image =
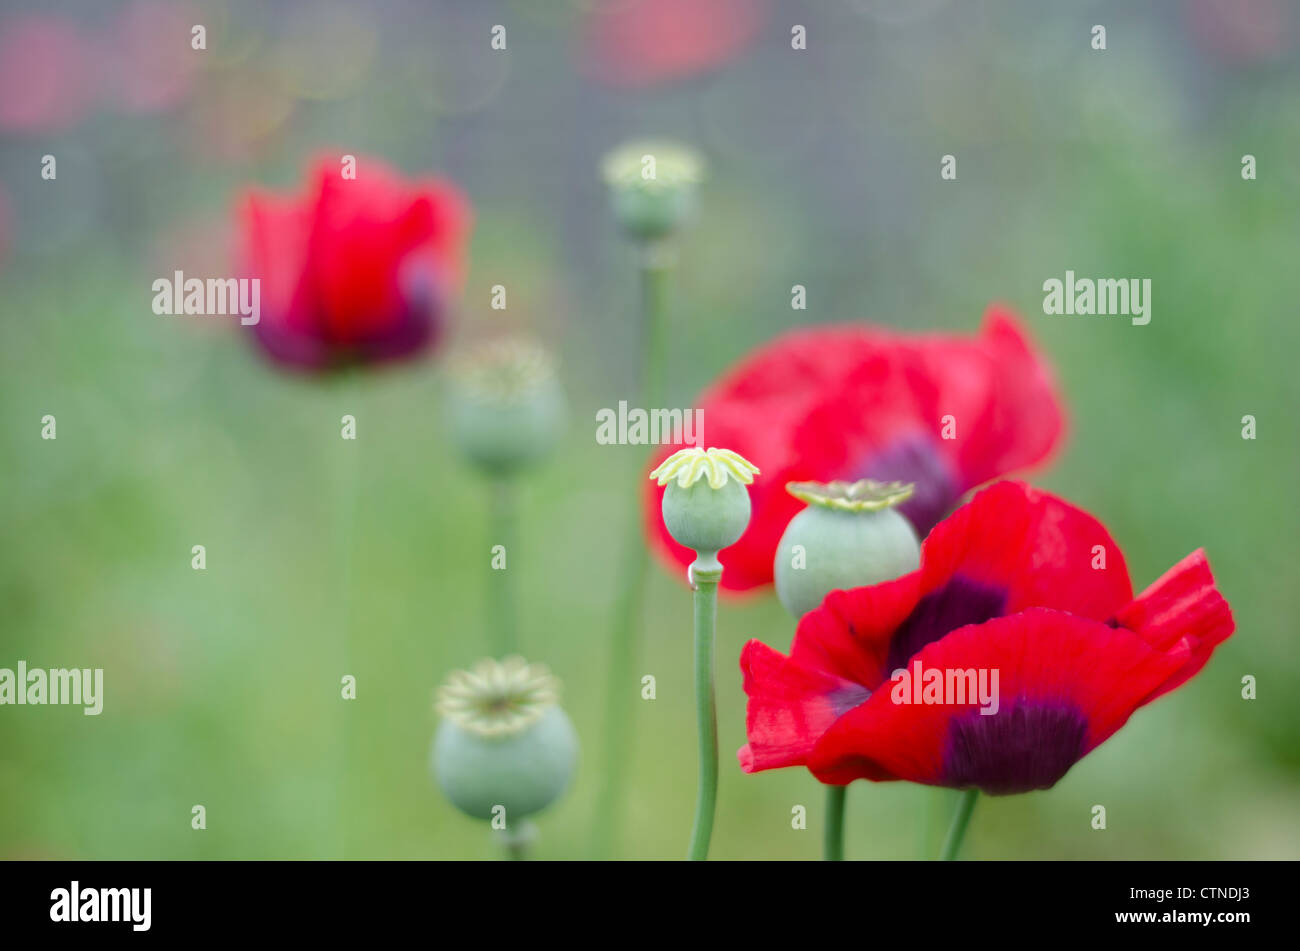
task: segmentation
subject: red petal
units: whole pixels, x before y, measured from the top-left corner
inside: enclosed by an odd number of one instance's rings
[[[304,272],[311,221],[308,211],[297,196],[280,196],[254,190],[246,196],[243,207],[243,246],[241,250],[241,267],[261,282],[262,320],[290,323],[297,318],[293,306]]]
[[[910,435],[918,434],[938,440],[939,418],[922,392],[935,384],[920,373],[911,348],[900,339],[860,353],[854,365],[824,395],[824,400],[809,408],[794,430],[793,451],[796,457],[806,461],[828,481],[833,478],[854,478],[876,451]],[[949,373],[953,367],[944,367],[939,372]]]
[[[396,184],[384,168],[360,168],[356,180],[344,180],[337,169],[327,165],[318,171],[319,190],[316,202],[309,258],[310,275],[333,342],[350,346],[389,330],[404,317],[398,271],[402,259],[424,236],[427,220],[421,221],[410,192]]]
[[[749,742],[739,750],[737,755],[743,770],[749,772],[802,764],[818,739],[842,712],[865,699],[867,692],[864,688],[821,670],[804,666],[755,640],[751,640],[743,647],[740,664],[744,675],[744,688],[748,696],[746,725]]]
[[[1057,497],[1014,481],[1004,481],[985,489],[933,530],[922,545],[922,594],[937,591],[958,575],[966,580],[1004,589],[1007,593],[1004,615],[1032,607],[1049,607],[1101,621],[1108,619],[1133,596],[1124,556],[1104,526],[1092,516]],[[1100,554],[1104,554],[1104,568],[1093,568]]]
[[[1034,350],[1012,311],[1002,306],[989,307],[975,347],[949,342],[934,344],[922,351],[927,377],[937,384],[933,397],[933,419],[952,414],[956,422],[956,438],[939,442],[955,451],[957,469],[962,475],[962,490],[1043,461],[1063,437],[1064,416],[1053,375],[1047,362]],[[964,365],[967,373],[957,372]]]
[[[906,478],[908,473],[875,472],[870,459],[906,438],[924,438],[935,453],[949,462],[954,497],[988,480],[1042,461],[1063,436],[1064,422],[1056,385],[1048,365],[1033,349],[1010,309],[994,306],[987,311],[981,333],[973,339],[949,335],[897,336],[877,351],[859,357],[853,372],[845,376],[833,398],[820,407],[821,419],[808,419],[808,445],[801,454],[819,458],[842,479],[868,471],[880,478]],[[924,533],[946,508],[921,527]]]
[[[920,596],[920,571],[883,584],[827,594],[821,606],[806,614],[799,622],[791,652],[791,658],[802,664],[824,670],[873,689],[885,680],[888,674],[885,664],[893,634],[914,609]]]
[[[999,711],[986,719],[1014,716],[1026,704],[1046,704],[1076,711],[1087,721],[1080,748],[1068,751],[1059,773],[1118,730],[1137,707],[1146,703],[1165,680],[1188,661],[1185,649],[1162,654],[1132,632],[1058,611],[1032,609],[1016,615],[966,627],[925,648],[914,659],[925,670],[998,670]],[[858,777],[876,780],[901,779],[941,786],[945,781],[945,757],[954,719],[977,709],[979,705],[894,703],[892,686],[886,683],[864,703],[841,716],[820,739],[808,760],[808,766],[822,783],[844,784]],[[1060,750],[1023,751],[1025,776],[1041,774],[1032,758],[1059,755]],[[1005,758],[1008,750],[993,750]],[[1001,786],[997,792],[1015,791]]]
[[[1184,650],[1188,652],[1188,662],[1155,692],[1160,695],[1182,684],[1204,666],[1217,646],[1231,635],[1235,626],[1230,607],[1217,589],[1204,550],[1198,549],[1174,566],[1115,616],[1116,623],[1135,632],[1154,648],[1161,651]]]

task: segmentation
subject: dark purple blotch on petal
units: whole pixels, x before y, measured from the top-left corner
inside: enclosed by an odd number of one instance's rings
[[[969,580],[958,575],[949,580],[944,586],[922,597],[908,617],[895,633],[891,641],[885,668],[887,673],[906,666],[908,660],[926,646],[958,628],[971,624],[979,624],[1002,615],[1007,599],[1006,591],[1002,588]]]
[[[853,684],[836,689],[826,696],[836,717],[840,716],[864,702],[869,698],[871,691],[857,684]]]
[[[383,328],[347,346],[331,341],[325,328],[324,317],[317,311],[310,312],[313,319],[290,322],[285,315],[266,316],[253,328],[269,356],[283,364],[306,371],[328,372],[356,365],[381,364],[417,355],[430,345],[436,344],[442,336],[446,302],[443,283],[432,267],[421,263],[414,266],[403,266],[399,276],[399,310],[393,319],[378,323]]]
[[[998,714],[982,715],[976,708],[952,718],[945,745],[942,785],[959,788],[977,787],[990,795],[1004,795],[1049,788],[1059,781],[1083,753],[1088,721],[1077,709],[1065,704],[1019,700],[1008,703],[1004,700]]]
[[[874,454],[850,476],[853,480],[867,478],[879,481],[902,481],[914,484],[913,496],[897,508],[913,525],[921,539],[951,510],[961,493],[960,487],[948,463],[935,447],[931,435],[923,433],[915,433],[892,442]]]
[[[361,363],[381,363],[400,359],[417,354],[429,345],[436,344],[442,335],[444,317],[445,295],[441,281],[431,266],[421,262],[404,264],[399,273],[401,309],[398,316],[381,332],[359,343],[357,357]]]

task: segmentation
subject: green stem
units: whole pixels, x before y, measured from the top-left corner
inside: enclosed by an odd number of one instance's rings
[[[532,847],[537,837],[537,830],[534,824],[525,819],[522,824],[509,830],[493,834],[501,836],[502,858],[509,861],[523,861],[528,859],[532,851]]]
[[[619,591],[614,614],[604,716],[603,781],[595,806],[595,853],[598,858],[612,858],[618,850],[619,811],[625,799],[630,756],[633,743],[633,719],[637,703],[639,680],[635,669],[640,639],[640,628],[646,576],[649,559],[638,516],[626,528]],[[671,274],[671,250],[665,245],[649,244],[638,247],[642,362],[640,382],[642,409],[658,407],[664,383],[668,290]],[[633,512],[639,511],[642,497],[639,485],[632,498]],[[643,461],[640,457],[635,477],[641,478]]]
[[[640,248],[640,285],[642,330],[644,358],[642,388],[643,409],[649,411],[658,407],[663,397],[665,382],[668,298],[674,251],[672,246],[664,244],[647,244]]]
[[[844,814],[847,786],[826,785],[826,811],[823,858],[827,861],[844,861]]]
[[[341,445],[334,447],[334,496],[330,507],[333,521],[333,564],[337,597],[336,620],[341,651],[341,673],[362,679],[353,667],[352,628],[355,532],[359,497],[360,446],[357,441],[340,439]],[[341,699],[340,713],[343,719],[340,732],[343,742],[338,779],[338,801],[340,848],[339,858],[347,858],[350,836],[350,808],[354,779],[363,773],[356,762],[356,711],[351,705],[355,700]],[[349,414],[356,417],[358,429],[365,424],[361,410],[359,376],[355,371],[343,371],[334,392],[342,396],[339,415]]]
[[[714,678],[714,649],[718,582],[721,575],[721,566],[709,555],[710,567],[700,567],[701,559],[697,558],[692,568],[695,585],[694,609],[695,685],[699,750],[699,777],[695,815],[687,859],[698,861],[707,859],[716,805],[719,763]]]
[[[917,790],[922,800],[922,813],[919,825],[919,855],[926,858],[941,846],[939,837],[943,830],[944,823],[948,816],[951,797],[947,788],[930,786],[920,786]]]
[[[963,842],[978,796],[978,788],[971,788],[963,791],[951,824],[940,855],[940,861],[950,861],[955,860]]]
[[[492,618],[493,649],[499,659],[517,652],[517,617],[515,612],[514,585],[511,563],[517,561],[518,555],[516,549],[517,521],[516,489],[513,482],[504,478],[493,483],[490,505],[491,546],[501,545],[505,553],[505,568],[496,568],[494,555],[489,562],[488,616]]]

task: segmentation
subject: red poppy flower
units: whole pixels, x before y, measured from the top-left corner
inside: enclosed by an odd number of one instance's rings
[[[638,88],[698,75],[727,61],[754,42],[767,16],[766,0],[619,0],[598,5],[585,20],[582,48],[585,73],[613,87]]]
[[[933,530],[923,544],[920,569],[886,584],[833,593],[800,621],[789,657],[751,639],[742,652],[749,743],[737,753],[746,772],[805,764],[821,782],[843,785],[855,779],[902,780],[1005,794],[1051,787],[1080,759],[1117,731],[1136,709],[1194,676],[1234,628],[1229,606],[1218,592],[1203,551],[1191,553],[1135,599],[1121,552],[1100,522],[1058,498],[1016,482],[1001,482],[983,491]],[[892,675],[898,671],[940,671],[946,686],[952,671],[966,696],[940,693],[919,703]],[[997,672],[996,704],[969,696],[970,672]]]
[[[243,203],[242,250],[245,271],[261,280],[261,319],[252,329],[270,356],[286,365],[309,370],[324,370],[351,363],[377,362],[413,355],[439,339],[451,297],[463,282],[465,248],[471,217],[467,201],[453,185],[441,180],[408,181],[381,163],[362,157],[356,163],[356,179],[344,178],[339,157],[321,157],[314,166],[306,193],[294,197],[252,192]]]
[[[772,583],[774,555],[787,524],[804,506],[783,489],[787,482],[872,479],[915,483],[914,496],[900,508],[922,537],[970,488],[1045,459],[1060,439],[1064,418],[1049,370],[1030,346],[1011,311],[996,306],[987,312],[982,330],[974,339],[943,335],[911,336],[863,326],[795,330],[756,351],[700,397],[705,444],[732,448],[759,467],[763,475],[750,488],[753,514],[747,533],[726,552],[722,587],[735,591]],[[668,537],[658,513],[663,489],[649,482],[646,523],[660,553],[688,566],[694,555]],[[679,448],[672,444],[655,463]]]

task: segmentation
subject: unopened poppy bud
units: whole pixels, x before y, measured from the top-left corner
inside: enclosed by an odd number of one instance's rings
[[[509,338],[490,342],[450,362],[448,402],[452,439],[473,464],[492,476],[507,476],[537,461],[552,449],[565,426],[566,403],[548,351],[531,341]]]
[[[578,751],[577,735],[568,716],[558,705],[559,684],[544,665],[529,665],[521,657],[513,656],[499,662],[485,658],[468,671],[456,671],[439,690],[436,709],[443,718],[433,743],[432,766],[438,786],[455,806],[474,818],[492,820],[503,810],[508,830],[512,823],[543,810],[565,791],[574,773]]]
[[[603,175],[610,188],[615,215],[620,225],[629,236],[639,240],[657,240],[669,236],[694,215],[697,201],[697,189],[704,176],[704,161],[692,150],[680,145],[661,142],[639,142],[626,145],[610,153],[603,162]]]
[[[675,540],[702,555],[711,556],[736,542],[745,531],[752,513],[747,487],[759,470],[738,454],[728,449],[695,447],[676,451],[650,473],[650,477],[667,486],[663,496],[661,508],[666,528]]]
[[[790,521],[779,543],[774,565],[775,585],[779,601],[795,619],[816,608],[830,591],[872,585],[896,578],[919,568],[920,546],[910,522],[894,508],[912,496],[913,485],[862,480],[852,483],[837,481],[828,483],[804,482],[787,484],[787,491],[808,505]]]

